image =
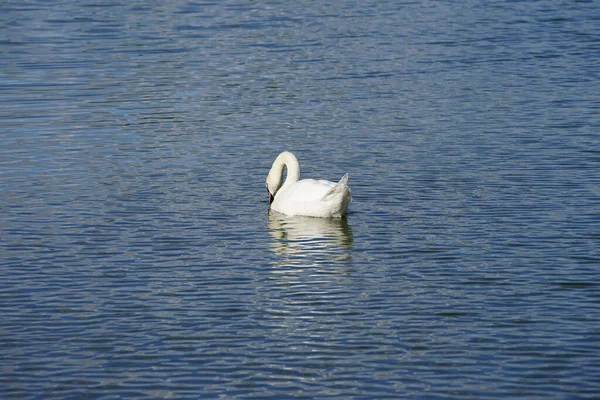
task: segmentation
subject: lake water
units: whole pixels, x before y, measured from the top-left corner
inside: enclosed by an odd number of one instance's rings
[[[0,6],[0,391],[5,399],[225,398],[490,399],[598,398],[600,386],[600,7],[593,1],[398,2],[394,1],[200,2],[47,2],[4,1]],[[347,220],[288,218],[269,214],[264,181],[274,157],[285,149],[297,153],[304,176],[336,180],[349,172],[353,199]]]

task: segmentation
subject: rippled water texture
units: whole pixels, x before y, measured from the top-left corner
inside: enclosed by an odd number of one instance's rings
[[[0,9],[0,392],[5,399],[92,398],[273,398],[410,398],[503,399],[596,398],[600,392],[600,10],[597,2],[395,2],[182,2],[1,2]],[[300,160],[303,176],[336,180],[348,172],[354,200],[346,220],[295,219],[269,212],[264,180],[274,158],[281,150],[292,150]]]

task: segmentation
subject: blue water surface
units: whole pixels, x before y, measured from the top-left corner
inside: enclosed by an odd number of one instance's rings
[[[593,1],[478,2],[314,1],[118,2],[31,0],[0,3],[0,389],[3,399],[165,398],[354,399],[505,399],[596,398],[600,393],[600,34],[600,7]],[[337,180],[347,171],[354,199],[346,220],[291,218],[269,213],[264,181],[274,157],[285,149],[299,156],[303,176]]]

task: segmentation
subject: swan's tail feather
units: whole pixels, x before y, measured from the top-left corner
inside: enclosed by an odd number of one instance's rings
[[[350,189],[347,186],[348,176],[347,172],[340,180],[338,183],[333,186],[330,190],[326,192],[322,199],[324,200],[331,196],[334,196],[342,193]]]

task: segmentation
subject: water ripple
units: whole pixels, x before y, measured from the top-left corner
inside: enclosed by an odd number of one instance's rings
[[[456,4],[380,2],[358,6],[352,2],[275,4],[170,2],[163,4],[13,3],[0,4],[3,64],[0,70],[2,137],[0,147],[0,387],[5,398],[467,398],[594,398],[600,391],[598,289],[600,208],[597,7],[592,3],[528,2],[461,6]],[[298,153],[304,176],[335,179],[348,171],[354,200],[345,220],[291,218],[269,212],[263,181],[275,154],[285,149]]]

